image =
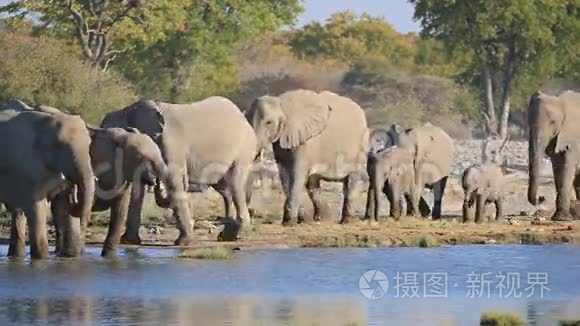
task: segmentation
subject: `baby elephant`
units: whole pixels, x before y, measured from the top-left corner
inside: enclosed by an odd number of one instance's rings
[[[424,215],[429,213],[429,207],[422,197],[419,205],[419,209],[412,207],[410,199],[415,191],[422,191],[422,189],[416,190],[414,185],[415,179],[415,175],[413,162],[414,156],[411,148],[394,146],[381,150],[374,155],[374,163],[369,171],[370,180],[373,191],[369,193],[369,200],[374,202],[374,209],[373,213],[375,221],[378,221],[381,202],[380,192],[384,192],[391,203],[390,208],[390,215],[396,219],[400,218],[403,213],[403,197],[407,202],[407,213],[410,215],[417,215],[417,209]]]
[[[486,216],[486,205],[491,203],[495,204],[496,212],[495,221],[501,221],[503,217],[503,196],[502,189],[504,185],[504,174],[501,166],[493,163],[487,163],[485,164],[476,164],[471,166],[464,171],[462,178],[462,184],[464,192],[463,215],[463,221],[481,223],[485,222]],[[475,220],[474,217],[474,208],[475,210]]]
[[[503,142],[496,137],[484,140],[482,148],[482,159],[484,163],[480,164],[474,164],[465,170],[462,177],[462,185],[464,192],[463,215],[463,221],[481,223],[485,222],[486,216],[486,205],[491,203],[495,204],[496,212],[495,221],[501,221],[503,217],[503,195],[502,190],[505,183],[505,175],[504,171],[505,163],[501,163],[503,150],[508,140],[507,137]]]

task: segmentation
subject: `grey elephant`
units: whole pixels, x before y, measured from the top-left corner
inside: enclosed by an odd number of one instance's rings
[[[409,199],[413,194],[415,190],[415,174],[413,162],[414,154],[412,149],[395,145],[384,149],[373,155],[373,159],[374,163],[369,171],[370,183],[372,188],[369,192],[367,197],[369,202],[373,202],[374,209],[372,213],[375,221],[378,221],[379,213],[381,205],[381,192],[385,193],[390,202],[390,215],[397,219],[401,217],[403,205],[402,201],[403,197]],[[408,212],[411,207],[407,205]]]
[[[451,171],[454,155],[454,148],[453,141],[444,130],[429,123],[426,123],[422,126],[407,130],[399,135],[399,147],[411,150],[413,154],[414,179],[415,185],[410,200],[411,212],[415,215],[420,213],[425,216],[426,210],[423,206],[422,193],[425,187],[433,190],[434,198],[432,213],[433,219],[439,219],[441,215],[442,200],[446,186],[447,180]]]
[[[384,165],[387,164],[378,162],[389,159],[391,155],[378,154],[384,150],[384,149],[399,145],[399,138],[402,133],[407,131],[400,126],[393,123],[390,128],[386,129],[379,128],[374,130],[371,133],[369,141],[370,149],[367,158],[367,172],[369,176],[369,186],[367,192],[367,199],[364,219],[369,219],[373,217],[375,221],[378,221],[378,212],[375,212],[375,190],[373,176],[377,173],[387,173],[385,169],[389,167]],[[430,213],[430,209],[422,196],[419,203],[422,216],[428,216]],[[384,191],[392,205],[393,204],[388,185],[388,176],[384,175],[383,181],[379,181],[380,185],[385,184]],[[410,200],[411,196],[406,195],[407,205],[411,205]],[[398,162],[392,162],[393,165],[402,164]],[[404,157],[400,155],[396,155],[397,159]],[[391,210],[391,216],[393,217],[393,210]],[[380,164],[383,166],[376,166]]]
[[[465,170],[462,176],[462,187],[464,191],[463,214],[463,221],[481,223],[486,220],[486,205],[494,203],[496,209],[495,220],[500,222],[503,218],[503,199],[504,195],[503,190],[505,183],[505,168],[507,163],[503,157],[503,151],[508,141],[507,137],[503,141],[498,137],[492,137],[482,141],[482,163],[472,165]]]
[[[107,114],[102,122],[100,127],[133,127],[153,138],[160,148],[169,170],[164,183],[160,183],[155,191],[157,204],[162,207],[173,209],[180,233],[175,242],[178,245],[190,245],[193,240],[193,222],[186,192],[190,184],[210,185],[220,193],[224,200],[226,216],[232,220],[234,208],[236,212],[236,223],[228,223],[218,238],[224,240],[235,240],[242,230],[242,226],[249,223],[249,215],[246,200],[245,187],[252,163],[257,153],[257,143],[255,133],[237,106],[228,99],[221,97],[211,97],[204,100],[189,104],[172,104],[147,100],[141,100],[121,110]],[[140,215],[143,199],[144,189],[134,187],[130,205],[127,226],[122,242],[140,243],[139,233]]]
[[[71,230],[77,231],[71,237],[66,251],[61,254],[68,256],[80,256],[84,246],[84,236],[94,196],[94,174],[91,166],[89,153],[90,137],[84,121],[80,117],[66,114],[57,115],[34,110],[20,101],[13,101],[2,105],[0,112],[0,150],[5,154],[0,160],[0,199],[13,213],[11,237],[9,252],[9,256],[20,257],[25,255],[24,241],[26,225],[28,223],[31,255],[34,259],[48,257],[48,242],[46,226],[48,209],[48,200],[72,184],[78,189],[76,201],[72,202],[71,213],[79,218],[71,219]]]
[[[102,255],[108,257],[113,256],[120,241],[121,233],[126,222],[132,187],[140,187],[144,184],[150,186],[154,185],[157,179],[164,180],[167,169],[159,148],[150,137],[133,128],[89,128],[92,140],[90,148],[91,162],[97,178],[95,201],[92,208],[92,212],[111,210],[108,232],[103,246]],[[67,238],[67,230],[60,227],[70,213],[69,199],[74,188],[70,188],[65,192],[61,192],[51,203],[56,229],[56,252],[67,246],[62,240]]]
[[[580,129],[578,125],[580,121],[580,93],[566,91],[557,96],[552,96],[539,92],[533,95],[530,100],[528,110],[529,138],[529,171],[528,200],[532,205],[536,205],[544,201],[544,197],[538,195],[538,182],[542,161],[545,154],[550,158],[552,165],[556,191],[556,210],[551,220],[566,221],[572,220],[571,207],[572,201],[580,197],[580,180],[579,176],[580,156]]]
[[[346,224],[352,212],[351,201],[356,190],[355,186],[365,172],[369,133],[364,112],[354,101],[330,92],[318,93],[306,90],[293,90],[278,96],[263,96],[255,99],[247,116],[256,133],[260,150],[271,143],[286,196],[282,224],[287,225],[308,221],[298,219],[301,197],[306,191],[314,206],[314,220],[331,221],[326,212],[322,211],[323,207],[320,198],[320,180],[342,182],[344,196],[341,222]]]

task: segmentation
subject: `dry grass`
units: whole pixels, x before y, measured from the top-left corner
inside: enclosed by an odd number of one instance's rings
[[[178,257],[181,258],[197,259],[214,260],[228,260],[232,258],[232,250],[221,246],[216,246],[218,247],[213,247],[193,249],[186,249],[181,252]]]

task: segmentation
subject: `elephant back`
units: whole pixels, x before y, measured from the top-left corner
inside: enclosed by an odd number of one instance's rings
[[[429,123],[411,130],[408,133],[415,148],[415,164],[420,164],[423,166],[426,183],[432,183],[451,173],[454,156],[454,148],[453,141],[446,132],[442,129]]]

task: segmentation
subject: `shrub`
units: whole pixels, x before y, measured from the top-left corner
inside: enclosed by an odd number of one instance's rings
[[[180,258],[200,259],[213,260],[224,260],[231,259],[232,255],[232,251],[230,249],[223,247],[219,246],[217,247],[206,248],[194,249],[186,249],[181,253],[179,255]]]
[[[524,322],[519,315],[514,313],[494,312],[484,312],[481,316],[480,325],[484,326],[523,326]]]
[[[397,123],[407,127],[414,127],[425,122],[431,122],[447,130],[454,137],[466,137],[465,126],[470,124],[470,119],[476,115],[478,102],[475,96],[467,89],[461,87],[449,79],[440,77],[410,74],[397,71],[381,58],[370,58],[355,64],[345,75],[341,83],[342,93],[352,98],[367,110],[368,123],[372,127]],[[463,127],[457,129],[458,125]]]
[[[81,115],[87,122],[97,124],[104,113],[125,106],[136,99],[131,85],[116,73],[112,71],[105,72],[86,65],[72,51],[68,45],[53,39],[32,37],[13,34],[0,34],[0,52],[2,56],[0,60],[0,101],[12,99],[18,99],[33,105],[43,104],[53,106],[65,111]]]
[[[423,248],[429,248],[438,247],[440,246],[438,242],[433,238],[431,236],[425,235],[426,236],[421,236],[421,237],[417,239],[416,244],[418,247]]]

